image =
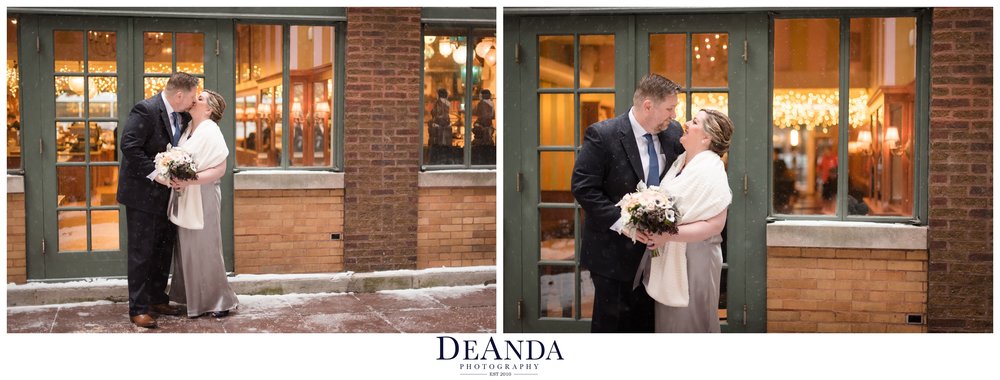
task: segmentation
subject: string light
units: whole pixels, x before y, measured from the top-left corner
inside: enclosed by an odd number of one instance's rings
[[[808,130],[833,127],[839,124],[839,90],[815,89],[803,91],[774,89],[773,125],[779,128],[799,128],[803,126]],[[866,110],[869,97],[864,89],[851,90],[851,96],[849,100],[849,124],[853,129],[864,125],[866,121]]]

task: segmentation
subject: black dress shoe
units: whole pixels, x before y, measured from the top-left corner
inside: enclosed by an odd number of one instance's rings
[[[176,316],[181,314],[181,307],[173,306],[169,304],[159,304],[157,305],[150,305],[150,310],[158,314],[169,315]]]
[[[217,318],[221,318],[225,317],[229,315],[229,310],[225,310],[223,311],[213,312],[211,313],[212,317]]]

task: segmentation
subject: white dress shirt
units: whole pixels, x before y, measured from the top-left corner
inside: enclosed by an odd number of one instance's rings
[[[165,93],[161,91],[160,95],[165,105],[168,118],[170,124],[168,127],[171,132],[171,137],[180,131],[175,130],[174,112],[170,103]],[[155,169],[155,170],[146,177],[151,181],[155,180],[157,173]],[[176,117],[180,117],[179,113]]]
[[[650,158],[648,152],[648,143],[644,135],[649,133],[638,123],[631,108],[628,115],[638,149],[643,173],[642,181],[645,181],[649,176],[649,163]],[[665,165],[666,161],[660,142],[657,135],[652,135],[652,139],[656,153],[660,173],[656,173],[659,175],[666,171]],[[612,225],[609,229],[620,233],[624,225],[619,221]]]

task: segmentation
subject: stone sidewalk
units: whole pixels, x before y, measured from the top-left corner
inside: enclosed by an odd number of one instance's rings
[[[7,306],[7,333],[491,333],[496,332],[496,284],[376,291],[371,293],[328,293],[269,295],[239,295],[240,307],[224,319],[205,316],[191,319],[185,316],[161,316],[157,318],[160,327],[153,329],[138,328],[129,322],[127,302],[100,301],[32,306]]]

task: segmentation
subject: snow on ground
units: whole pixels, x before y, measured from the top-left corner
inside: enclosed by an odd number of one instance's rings
[[[484,289],[495,288],[496,284],[488,285],[474,285],[462,286],[442,287],[424,288],[412,289],[386,290],[376,291],[377,294],[393,296],[397,298],[420,299],[424,299],[428,297],[443,298],[458,298]]]
[[[7,309],[8,313],[20,313],[29,312],[52,309],[53,308],[64,308],[87,307],[102,305],[110,305],[115,303],[113,302],[105,300],[99,300],[101,301],[96,301],[73,303],[39,305],[19,306],[8,306]]]

